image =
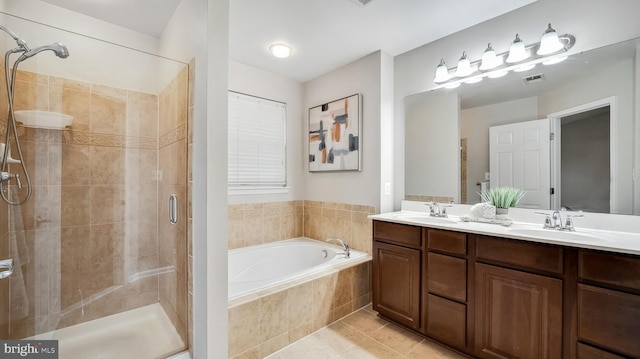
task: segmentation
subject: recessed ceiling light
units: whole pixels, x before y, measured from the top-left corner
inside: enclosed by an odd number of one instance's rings
[[[288,45],[281,43],[274,43],[276,44],[272,44],[269,48],[273,56],[280,58],[288,58],[291,52],[291,48]]]

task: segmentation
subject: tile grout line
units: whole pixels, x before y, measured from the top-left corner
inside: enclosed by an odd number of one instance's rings
[[[403,358],[408,358],[407,356],[393,349],[387,345],[374,338],[368,334],[351,325],[348,323],[344,322],[344,324],[359,332],[369,339],[394,353],[399,355]],[[385,324],[380,327],[372,332],[372,334],[377,332],[388,326],[391,323],[385,320]],[[362,310],[368,313],[377,317],[377,313],[374,313],[368,310],[363,307],[358,311]],[[424,341],[424,339],[420,339],[422,340],[417,344],[411,348],[409,352],[414,349],[418,345]],[[343,352],[342,354],[351,349],[355,344],[353,346]],[[347,318],[348,316],[341,319],[341,320]]]

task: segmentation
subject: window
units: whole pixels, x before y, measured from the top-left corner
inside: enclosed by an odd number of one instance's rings
[[[229,115],[228,124],[228,185],[230,189],[265,187],[285,187],[286,181],[285,134],[286,104],[274,101],[229,91],[228,111]]]

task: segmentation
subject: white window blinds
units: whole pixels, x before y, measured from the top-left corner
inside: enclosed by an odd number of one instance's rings
[[[228,102],[228,183],[229,187],[254,186],[286,186],[285,138],[286,104],[229,91]]]

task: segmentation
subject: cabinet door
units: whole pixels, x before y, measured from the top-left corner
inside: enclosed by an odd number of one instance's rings
[[[476,283],[475,352],[479,358],[496,358],[549,359],[562,357],[562,281],[557,279],[532,274],[483,264],[475,263]]]
[[[587,342],[608,350],[614,351],[635,358],[640,358],[640,296],[622,292],[586,285],[578,284],[578,334],[579,340]]]
[[[380,314],[401,324],[417,329],[419,328],[420,282],[420,254],[419,250],[374,241],[373,246],[373,306]]]

